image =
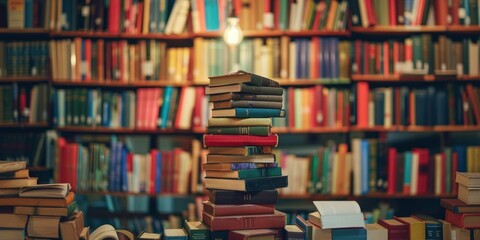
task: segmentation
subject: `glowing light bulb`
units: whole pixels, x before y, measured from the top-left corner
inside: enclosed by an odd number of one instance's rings
[[[223,34],[224,41],[228,44],[226,45],[235,46],[237,45],[242,41],[243,37],[243,33],[239,26],[239,19],[235,17],[229,17],[227,20],[227,25],[225,30]]]

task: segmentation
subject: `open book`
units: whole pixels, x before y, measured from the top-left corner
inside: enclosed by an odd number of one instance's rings
[[[65,198],[66,196],[70,191],[70,184],[66,183],[60,183],[56,184],[44,184],[36,185],[32,186],[22,187],[19,194],[20,197],[29,197],[52,198]]]
[[[104,224],[96,229],[93,233],[90,234],[89,239],[92,240],[133,240],[135,239],[134,235],[130,232],[126,230],[116,230],[113,226],[108,224]]]
[[[353,201],[313,201],[314,204],[318,211],[309,214],[309,221],[314,224],[324,229],[341,228],[348,228],[365,227],[364,217],[361,211],[360,207],[357,202]]]

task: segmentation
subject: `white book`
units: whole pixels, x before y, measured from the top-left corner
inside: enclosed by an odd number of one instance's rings
[[[411,174],[410,193],[412,195],[416,195],[418,191],[417,187],[418,185],[419,166],[419,157],[418,153],[412,153],[412,157]]]
[[[292,2],[290,8],[291,9],[289,19],[289,30],[295,30],[295,26],[296,24],[295,22],[297,18],[296,17],[297,8],[297,4],[296,2]]]
[[[314,204],[317,210],[317,211],[309,214],[309,221],[323,229],[346,228],[364,228],[365,224],[363,214],[357,202],[353,201],[313,201]]]
[[[182,33],[185,28],[186,23],[187,21],[187,17],[190,6],[190,1],[188,0],[181,0],[179,1],[177,0],[175,5],[179,5],[177,12],[177,17],[176,17],[172,27],[172,33],[177,34],[178,34]]]
[[[197,0],[191,0],[191,4],[190,2],[191,8],[191,12],[192,24],[193,32],[196,33],[200,32],[201,31],[199,13],[198,8],[196,2],[197,4]]]
[[[477,42],[473,42],[471,39],[468,43],[468,47],[469,63],[469,75],[471,75],[475,76],[479,74],[478,60],[479,56],[479,46]]]
[[[296,43],[292,41],[292,42],[289,43],[289,68],[288,75],[289,73],[289,78],[294,79],[296,78],[296,51],[297,51],[296,47]]]

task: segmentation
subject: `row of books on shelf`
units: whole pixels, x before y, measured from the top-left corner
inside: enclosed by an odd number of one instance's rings
[[[352,25],[365,27],[374,26],[389,26],[404,25],[408,26],[429,25],[477,25],[480,23],[478,10],[479,6],[477,1],[464,1],[460,0],[448,1],[437,1],[423,0],[413,1],[395,0],[387,1],[365,0],[355,0],[352,4]]]
[[[26,161],[29,166],[45,166],[44,157],[46,153],[45,151],[46,133],[44,132],[10,132],[0,134],[0,159],[4,160],[15,161]]]
[[[16,83],[12,84],[0,85],[0,123],[44,123],[48,122],[48,108],[50,103],[48,98],[49,94],[49,88],[47,84],[40,84],[29,87],[30,86],[20,86]]]
[[[44,41],[0,41],[0,77],[17,77],[34,76],[45,77],[49,76],[49,49],[48,42]]]
[[[433,39],[431,35],[425,34],[411,36],[403,40],[390,40],[378,41],[356,40],[352,43],[355,53],[352,57],[352,74],[381,74],[385,75],[398,74],[424,74],[467,75],[471,75],[475,76],[479,74],[479,44],[477,39],[469,39],[457,40],[443,36]]]

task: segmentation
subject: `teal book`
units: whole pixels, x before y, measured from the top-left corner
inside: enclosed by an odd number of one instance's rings
[[[210,235],[209,233],[210,238],[208,239],[213,240],[228,240],[228,237],[229,231],[210,231]]]
[[[209,231],[207,227],[202,222],[198,221],[185,221],[185,225],[186,233],[187,231],[189,237],[187,238],[190,240],[208,240],[209,238]]]
[[[322,170],[323,168],[322,175],[322,181],[321,179],[322,185],[321,183],[322,189],[322,194],[329,194],[330,192],[330,187],[328,184],[328,173],[331,169],[331,167],[328,160],[330,155],[330,153],[329,148],[325,148],[325,150],[323,154],[323,165]]]
[[[340,228],[336,229],[332,229],[332,240],[367,240],[367,232],[365,228]]]
[[[248,118],[256,118],[277,117],[285,117],[286,111],[283,109],[279,109],[257,108],[234,108],[232,109],[228,109],[212,110],[212,117],[225,117]]]
[[[412,159],[412,153],[410,152],[406,152],[405,155],[404,181],[404,194],[406,190],[407,191],[410,192],[411,180]]]
[[[446,193],[452,193],[452,148],[448,147],[444,149],[446,163],[445,166],[445,189]]]
[[[205,16],[206,30],[209,31],[215,31],[219,30],[219,17],[218,1],[216,0],[205,0]]]
[[[234,171],[206,171],[206,177],[217,178],[241,179],[248,179],[264,177],[279,176],[282,174],[281,169],[280,167],[273,167],[269,168],[259,168],[245,169]]]
[[[167,128],[167,124],[168,114],[170,110],[171,101],[173,89],[172,87],[166,87],[164,91],[163,101],[164,101],[161,109],[159,125],[160,128]]]

